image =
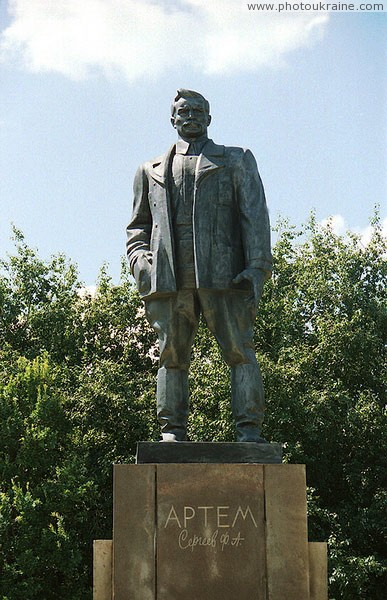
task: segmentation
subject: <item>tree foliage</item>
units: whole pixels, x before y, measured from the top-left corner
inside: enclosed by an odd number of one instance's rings
[[[0,263],[0,596],[4,600],[84,600],[91,597],[91,540],[111,537],[112,491],[112,463],[133,461],[137,440],[159,438],[155,418],[156,340],[145,319],[142,304],[123,263],[121,283],[114,286],[103,267],[93,296],[81,286],[75,266],[60,254],[45,262],[27,245],[21,232],[15,230],[15,254]],[[386,247],[376,215],[371,242],[362,248],[358,235],[337,236],[330,227],[320,228],[312,219],[300,232],[286,223],[280,224],[274,252],[275,268],[273,278],[267,283],[256,323],[256,351],[264,376],[267,404],[264,437],[285,443],[285,461],[306,463],[309,488],[309,528],[312,540],[329,540],[330,566],[330,598],[337,600],[382,600],[386,588],[385,525],[386,493],[385,360],[386,305],[385,301]],[[193,351],[190,378],[191,396],[190,439],[229,441],[233,440],[228,370],[211,335],[201,324]]]

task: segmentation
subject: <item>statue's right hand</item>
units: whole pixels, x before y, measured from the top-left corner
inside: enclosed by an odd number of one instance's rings
[[[263,288],[265,279],[265,274],[263,270],[259,268],[248,267],[240,273],[233,279],[233,283],[237,284],[244,280],[250,281],[253,290],[255,303],[256,308],[262,295]]]

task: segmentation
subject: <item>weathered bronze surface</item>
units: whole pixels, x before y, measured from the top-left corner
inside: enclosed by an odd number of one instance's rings
[[[264,191],[255,160],[250,150],[216,144],[206,136],[211,119],[208,102],[200,93],[180,89],[172,105],[172,124],[178,134],[178,141],[163,155],[142,165],[137,172],[134,183],[133,215],[127,229],[127,255],[140,293],[144,300],[148,320],[159,336],[160,362],[157,384],[157,413],[164,441],[185,441],[189,401],[188,376],[191,349],[201,314],[217,340],[226,362],[231,367],[231,403],[239,442],[260,442],[264,410],[264,393],[260,371],[256,359],[253,340],[253,325],[264,282],[270,275],[272,264],[269,221]]]

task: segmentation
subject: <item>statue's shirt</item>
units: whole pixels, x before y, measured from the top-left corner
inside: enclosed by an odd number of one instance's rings
[[[176,153],[173,159],[172,166],[172,207],[176,265],[177,284],[179,289],[191,289],[196,287],[194,260],[193,233],[193,201],[194,195],[195,173],[198,157],[208,139],[190,144],[180,139],[176,145]]]

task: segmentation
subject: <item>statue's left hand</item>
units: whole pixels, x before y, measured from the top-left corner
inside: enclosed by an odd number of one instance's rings
[[[249,267],[243,271],[239,274],[233,279],[233,283],[236,284],[240,283],[243,280],[247,280],[251,282],[254,294],[255,304],[257,306],[262,294],[265,278],[265,272],[259,268],[255,268]]]

